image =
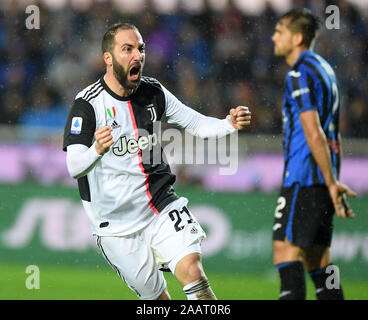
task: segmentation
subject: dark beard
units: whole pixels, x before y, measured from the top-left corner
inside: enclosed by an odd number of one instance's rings
[[[134,90],[139,86],[141,79],[141,73],[139,74],[139,78],[134,82],[129,83],[127,78],[128,74],[129,71],[125,71],[125,70],[116,60],[112,54],[113,69],[113,73],[118,82],[119,82],[124,89],[130,91],[130,90]]]

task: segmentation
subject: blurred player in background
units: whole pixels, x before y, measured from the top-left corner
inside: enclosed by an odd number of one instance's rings
[[[308,271],[315,285],[317,298],[322,300],[329,299],[344,299],[342,288],[334,289],[326,287],[327,274],[325,269],[332,263],[330,257],[330,246],[332,238],[334,212],[341,218],[352,218],[354,214],[346,202],[345,195],[355,196],[354,192],[338,181],[341,162],[341,153],[339,127],[340,89],[332,67],[321,57],[312,51],[320,24],[317,17],[306,9],[293,9],[281,17],[276,25],[273,37],[275,55],[284,57],[290,68],[286,78],[283,106],[284,148],[284,165],[283,182],[276,210],[273,231],[274,265],[278,268],[281,280],[281,290],[279,299],[305,299],[306,293],[304,267]]]
[[[67,152],[67,166],[71,176],[78,179],[79,192],[99,247],[105,259],[140,299],[170,299],[165,279],[161,270],[171,271],[182,285],[188,299],[201,300],[216,299],[203,270],[201,259],[201,242],[205,237],[204,231],[187,208],[187,199],[177,196],[173,189],[175,178],[166,162],[153,125],[165,117],[169,123],[176,124],[193,135],[201,137],[221,137],[246,127],[250,124],[250,111],[245,107],[232,108],[227,118],[222,120],[205,116],[184,105],[155,79],[141,76],[145,60],[145,44],[137,28],[130,24],[116,24],[108,29],[103,38],[102,48],[106,71],[103,77],[77,94],[65,127],[63,150]],[[162,161],[154,162],[158,155]]]

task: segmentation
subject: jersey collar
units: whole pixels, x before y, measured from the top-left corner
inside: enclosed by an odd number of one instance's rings
[[[302,51],[297,60],[294,64],[290,69],[295,69],[302,61],[305,57],[313,54],[313,51],[309,49]]]
[[[108,86],[104,80],[104,76],[103,75],[100,79],[100,82],[104,89],[113,97],[118,100],[123,101],[127,101],[131,100],[131,99],[135,92],[129,96],[125,97],[120,96],[111,90]]]

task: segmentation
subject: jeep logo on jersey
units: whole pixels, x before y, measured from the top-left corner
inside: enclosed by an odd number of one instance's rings
[[[142,151],[148,148],[148,150],[152,150],[153,146],[157,145],[157,137],[156,133],[152,133],[154,134],[146,136],[142,136],[137,140],[133,138],[132,138],[127,141],[127,140],[126,136],[120,138],[120,147],[114,147],[113,149],[113,153],[118,156],[122,156],[126,154],[127,152],[131,154],[136,153],[140,150]]]

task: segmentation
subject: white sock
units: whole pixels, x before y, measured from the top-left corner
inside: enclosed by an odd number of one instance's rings
[[[212,290],[207,279],[203,278],[201,278],[191,283],[184,286],[183,289],[186,295],[188,300],[217,300],[217,299]]]

